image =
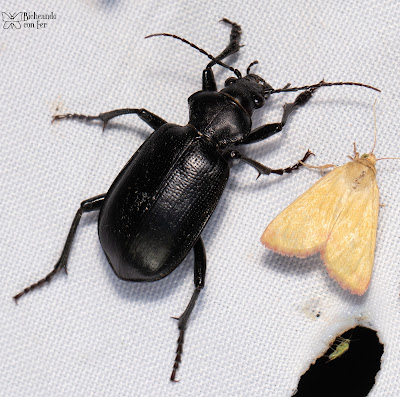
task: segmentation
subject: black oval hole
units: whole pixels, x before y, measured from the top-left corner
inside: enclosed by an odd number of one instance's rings
[[[381,363],[381,357],[385,348],[380,342],[376,331],[364,327],[358,326],[343,333],[334,343],[331,348],[327,350],[323,356],[318,359],[300,379],[297,392],[292,396],[301,397],[305,396],[309,397],[318,396],[329,397],[333,396],[348,397],[366,397],[374,385],[376,376],[380,369]],[[339,353],[346,349],[346,343],[349,343],[348,350],[340,355]],[[330,354],[335,352],[338,357],[333,359],[329,359],[329,354],[332,358],[336,356]],[[344,343],[337,349],[341,342]]]

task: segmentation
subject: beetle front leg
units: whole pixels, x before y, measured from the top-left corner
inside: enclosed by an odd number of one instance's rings
[[[284,168],[277,169],[273,169],[262,164],[241,154],[240,152],[236,151],[231,151],[225,153],[226,158],[235,159],[239,159],[245,162],[250,165],[257,170],[259,174],[257,178],[262,174],[268,175],[272,173],[281,175],[285,173],[290,173],[295,170],[304,165],[303,163],[313,154],[309,149],[302,159],[295,164],[291,166]]]
[[[204,91],[217,91],[217,86],[215,80],[214,74],[212,68],[216,63],[216,61],[221,61],[228,56],[237,52],[240,48],[241,26],[233,22],[232,22],[225,18],[224,17],[221,21],[230,25],[231,25],[231,30],[230,39],[229,43],[224,50],[209,63],[203,73],[202,82],[203,80],[202,89]]]
[[[206,255],[204,245],[200,236],[194,246],[195,265],[194,268],[194,279],[195,289],[188,305],[182,315],[178,318],[174,317],[178,322],[179,338],[178,336],[177,345],[176,356],[170,380],[174,382],[178,382],[175,378],[180,364],[183,351],[184,336],[188,321],[195,305],[200,292],[204,288],[206,269]]]
[[[54,116],[52,122],[63,119],[78,119],[86,121],[90,121],[99,120],[103,122],[103,131],[110,119],[121,115],[128,114],[136,114],[151,127],[155,130],[157,129],[167,122],[160,117],[142,108],[138,109],[134,108],[126,108],[122,109],[118,109],[107,112],[101,113],[97,116],[93,116],[78,114],[70,114],[58,115]]]
[[[24,295],[29,292],[39,287],[48,282],[59,272],[63,269],[67,275],[67,263],[71,247],[72,247],[73,240],[82,215],[84,212],[88,212],[95,211],[100,209],[105,197],[105,194],[93,197],[82,202],[74,218],[67,237],[63,250],[59,259],[54,268],[48,275],[37,282],[27,287],[22,291],[13,297],[16,302]]]
[[[207,65],[207,69],[208,69],[215,65],[217,61],[221,61],[228,56],[237,52],[240,48],[241,28],[237,23],[232,22],[226,18],[223,18],[221,21],[231,26],[231,30],[230,39],[228,44],[224,50],[213,60]]]
[[[253,130],[244,140],[239,143],[241,144],[248,144],[260,141],[266,139],[282,130],[292,112],[304,105],[309,101],[313,93],[317,88],[312,88],[298,95],[293,103],[286,103],[283,107],[283,114],[281,122],[277,123],[263,125]]]

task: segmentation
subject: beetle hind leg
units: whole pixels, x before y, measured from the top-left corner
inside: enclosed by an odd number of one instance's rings
[[[206,258],[205,249],[201,237],[199,237],[194,246],[195,265],[194,268],[194,279],[195,289],[188,305],[180,317],[174,319],[178,319],[178,324],[179,336],[177,342],[176,356],[171,375],[170,380],[174,382],[179,382],[175,378],[181,362],[181,358],[183,350],[184,337],[188,321],[193,310],[200,292],[204,287],[206,268]]]
[[[70,251],[76,231],[83,213],[98,210],[100,209],[104,199],[105,195],[103,194],[86,200],[81,203],[80,207],[76,213],[72,223],[62,252],[60,257],[53,270],[45,277],[41,279],[37,282],[27,287],[19,293],[12,298],[17,302],[23,295],[41,286],[46,283],[50,282],[55,275],[64,269],[64,270],[67,275],[67,263]]]

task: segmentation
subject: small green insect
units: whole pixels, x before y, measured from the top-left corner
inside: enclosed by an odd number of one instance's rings
[[[351,340],[342,337],[338,337],[336,340],[340,342],[336,347],[334,351],[327,357],[329,358],[328,362],[333,360],[336,359],[341,356],[349,350]]]

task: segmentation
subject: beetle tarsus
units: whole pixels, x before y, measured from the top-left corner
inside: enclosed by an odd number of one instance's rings
[[[17,303],[20,298],[27,293],[41,286],[46,283],[49,283],[54,276],[64,267],[66,273],[67,273],[66,268],[66,266],[60,265],[58,261],[53,270],[46,276],[37,282],[27,287],[19,293],[13,297],[14,301]]]
[[[173,382],[178,382],[180,381],[176,379],[176,375],[180,365],[183,351],[184,336],[185,332],[186,329],[180,329],[179,337],[177,342],[178,344],[176,351],[176,355],[174,364],[170,379]]]
[[[307,151],[303,158],[300,160],[295,164],[286,168],[278,169],[273,169],[272,168],[271,173],[273,173],[281,175],[285,173],[290,173],[295,170],[299,169],[301,166],[305,165],[304,163],[311,155],[315,155],[309,150],[307,150]]]
[[[68,274],[67,269],[67,261],[68,253],[70,246],[67,246],[67,242],[60,257],[53,270],[43,278],[31,285],[27,287],[22,291],[18,294],[13,297],[16,302],[24,295],[29,292],[35,289],[40,287],[46,283],[49,283],[57,273],[64,269],[66,275]],[[68,243],[68,238],[67,241]]]
[[[184,337],[185,332],[187,327],[187,324],[194,307],[200,292],[203,287],[201,286],[197,286],[192,295],[191,299],[188,305],[183,313],[179,318],[171,317],[178,320],[179,338],[178,336],[177,344],[176,355],[171,375],[170,380],[174,382],[178,382],[175,378],[180,365],[183,351]]]
[[[97,121],[101,121],[103,124],[103,132],[105,128],[109,120],[109,119],[103,117],[103,114],[99,114],[98,116],[94,116],[79,114],[64,114],[62,115],[57,115],[53,117],[52,122],[65,119],[75,119],[82,120],[88,122]]]
[[[256,179],[258,179],[261,174],[268,175],[272,173],[281,175],[285,173],[290,173],[295,170],[299,169],[308,158],[312,155],[315,155],[308,149],[303,158],[293,165],[285,168],[275,169],[268,167],[261,163],[254,160],[243,155],[237,151],[233,151],[227,152],[227,157],[234,159],[238,159],[242,160],[253,167],[258,171],[258,175]]]
[[[311,99],[312,95],[319,87],[318,85],[317,87],[313,87],[301,93],[296,97],[294,102],[292,103],[286,103],[283,107],[284,110],[282,118],[282,125],[283,127],[286,123],[290,114],[294,111],[298,109],[300,107],[304,105]],[[319,84],[323,83],[323,81],[322,80]]]
[[[99,116],[94,116],[79,114],[67,113],[69,114],[56,115],[53,117],[52,122],[65,119],[77,119],[86,121],[90,122],[91,121],[99,120]]]
[[[232,22],[226,18],[222,18],[220,22],[223,22],[227,24],[231,25],[231,30],[230,39],[228,44],[224,50],[217,56],[207,65],[207,69],[211,68],[218,61],[220,61],[228,56],[233,54],[239,51],[240,47],[241,29],[240,25],[236,24],[237,23]]]

